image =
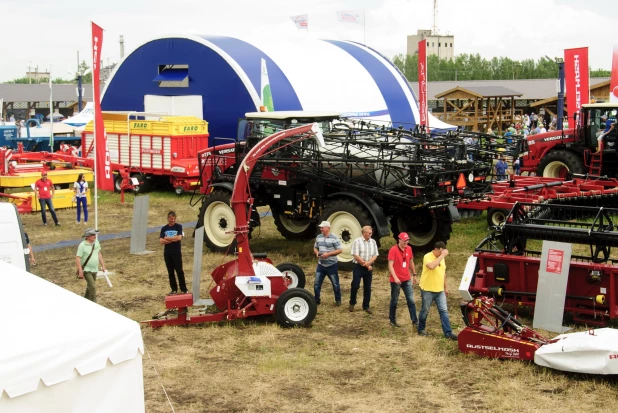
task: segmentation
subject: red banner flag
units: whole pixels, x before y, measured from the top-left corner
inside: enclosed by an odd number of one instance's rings
[[[100,101],[100,59],[103,41],[103,29],[92,22],[92,42],[93,74],[94,127],[95,151],[95,181],[98,189],[113,191],[114,187],[110,156],[107,143],[107,138],[104,127]]]
[[[590,102],[589,91],[588,47],[583,48],[565,49],[564,54],[566,94],[566,100],[568,111],[569,124],[571,124],[575,113],[580,112],[582,104],[586,104]]]
[[[610,103],[618,103],[618,45],[615,45],[613,51],[612,64],[612,68],[610,86]]]
[[[419,108],[420,120],[419,124],[426,127],[426,130],[429,131],[428,119],[427,90],[427,65],[426,44],[426,40],[421,40],[418,44],[418,70],[419,92]]]

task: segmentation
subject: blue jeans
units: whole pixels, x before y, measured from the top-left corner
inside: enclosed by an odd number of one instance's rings
[[[370,306],[371,292],[372,276],[372,272],[365,267],[359,264],[355,264],[353,268],[353,277],[351,285],[350,305],[354,305],[357,303],[356,296],[357,298],[357,293],[360,287],[361,278],[363,282],[363,301],[362,306],[363,310],[367,310]]]
[[[391,298],[390,305],[389,318],[391,322],[396,322],[396,313],[398,302],[400,290],[403,290],[406,300],[410,316],[411,321],[414,323],[418,322],[416,311],[416,307],[413,296],[412,280],[408,280],[399,284],[392,282],[390,283],[391,287]]]
[[[432,302],[435,302],[439,312],[443,332],[446,337],[452,335],[452,331],[448,315],[446,295],[444,291],[440,292],[435,292],[425,291],[421,289],[422,305],[419,317],[419,323],[418,328],[419,332],[425,330],[426,322],[429,310]]]
[[[322,284],[326,275],[328,277],[332,284],[336,302],[341,302],[341,294],[339,282],[338,271],[338,264],[336,263],[329,266],[324,266],[320,264],[317,265],[316,272],[314,287],[314,293],[316,301],[319,305],[320,301],[320,293]]]
[[[55,212],[51,198],[47,199],[39,199],[39,201],[41,209],[42,220],[44,224],[47,224],[46,211],[46,204],[49,209],[49,210],[52,217],[55,223],[58,224],[58,220]]]
[[[80,217],[82,208],[83,208],[84,222],[88,222],[88,214],[87,199],[84,195],[84,197],[78,197],[76,198],[77,206],[77,222],[80,222]]]

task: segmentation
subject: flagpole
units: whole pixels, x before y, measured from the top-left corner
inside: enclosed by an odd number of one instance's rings
[[[53,112],[53,100],[52,85],[51,66],[50,64],[49,76],[50,98],[50,134],[49,143],[50,149],[50,153],[54,152],[53,148],[54,146],[54,140],[53,125],[54,121]]]
[[[367,10],[363,9],[363,34],[364,40],[363,42],[366,47],[366,33],[365,28],[366,22],[366,11]]]
[[[93,145],[92,145],[94,152],[94,206],[95,224],[94,229],[98,231],[98,202],[97,165],[96,143],[97,139],[96,116],[96,112],[95,112],[95,116],[93,116]],[[93,92],[93,101],[95,109],[96,110],[97,102],[94,102],[95,90],[95,84],[94,77],[92,82]],[[82,148],[82,156],[84,156],[84,148]],[[95,72],[93,69],[93,76],[95,76]]]

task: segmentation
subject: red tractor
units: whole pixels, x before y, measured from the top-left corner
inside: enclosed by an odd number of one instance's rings
[[[519,150],[520,156],[521,171],[539,176],[551,178],[564,178],[569,174],[588,174],[596,176],[606,175],[611,178],[618,176],[618,157],[616,151],[618,136],[618,130],[614,127],[603,139],[602,150],[597,153],[597,134],[605,130],[607,122],[615,123],[618,104],[612,103],[603,103],[599,104],[587,104],[582,107],[576,127],[568,129],[527,136],[525,140],[521,141]]]

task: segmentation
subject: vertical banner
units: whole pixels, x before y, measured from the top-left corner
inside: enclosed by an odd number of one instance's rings
[[[107,142],[107,137],[105,133],[100,100],[100,59],[103,41],[103,29],[94,23],[92,23],[92,42],[93,74],[93,99],[95,112],[94,121],[95,159],[95,187],[104,190],[114,191],[113,177],[109,152]]]
[[[308,14],[304,14],[302,15],[290,16],[291,19],[299,30],[304,30],[308,31]]]
[[[575,113],[579,113],[583,104],[589,103],[589,80],[588,47],[583,48],[565,49],[564,54],[566,94],[566,101],[568,109],[568,113],[569,125],[571,125]]]
[[[610,86],[610,100],[609,98],[610,103],[618,103],[618,45],[614,45],[613,51],[612,62],[612,68]]]
[[[427,63],[426,44],[426,40],[422,40],[418,42],[418,71],[419,93],[419,101],[420,125],[425,127],[427,132],[429,131],[428,124],[428,117],[427,110],[428,112],[427,97]]]

